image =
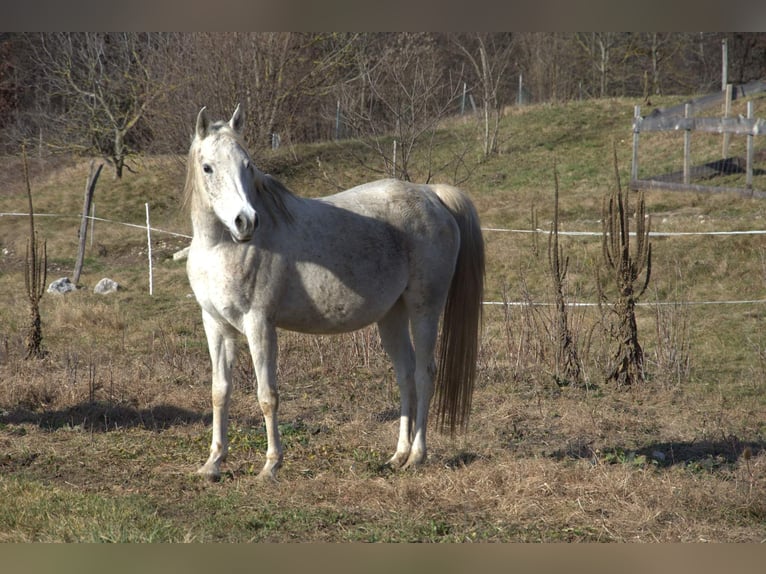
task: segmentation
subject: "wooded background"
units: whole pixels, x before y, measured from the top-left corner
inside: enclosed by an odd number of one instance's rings
[[[497,124],[507,106],[522,102],[555,102],[596,97],[641,97],[649,106],[653,95],[704,93],[721,88],[722,41],[728,42],[728,81],[737,85],[766,76],[766,33],[319,33],[0,33],[0,152],[17,154],[23,141],[32,155],[63,151],[101,155],[110,162],[118,178],[134,153],[183,153],[188,146],[194,115],[206,105],[216,117],[226,117],[240,101],[248,112],[246,139],[255,155],[279,141],[283,145],[354,136],[381,147],[382,137],[395,137],[399,144],[398,167],[401,177],[408,178],[408,158],[415,141],[433,130],[442,117],[475,112],[482,123],[484,156],[497,152]]]

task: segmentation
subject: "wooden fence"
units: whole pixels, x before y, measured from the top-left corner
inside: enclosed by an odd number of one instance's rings
[[[755,197],[766,197],[766,192],[753,189],[753,165],[755,158],[754,137],[766,134],[766,120],[753,117],[753,101],[747,101],[747,116],[730,117],[731,102],[736,99],[749,98],[756,94],[766,91],[766,81],[758,81],[738,86],[729,85],[725,91],[707,95],[677,106],[655,110],[645,118],[640,115],[640,105],[634,108],[633,135],[633,147],[630,189],[658,189],[705,192],[735,192]],[[682,131],[684,138],[683,171],[642,179],[638,178],[640,132]],[[722,134],[722,159],[699,166],[691,166],[691,135],[693,131]],[[744,171],[746,175],[745,188],[739,188],[693,184],[692,179],[728,173],[740,173]],[[731,135],[747,136],[746,158],[728,157],[729,139]],[[723,105],[723,117],[695,117],[698,112],[715,105]]]

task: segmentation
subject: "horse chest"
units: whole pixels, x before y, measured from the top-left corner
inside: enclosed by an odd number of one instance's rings
[[[198,303],[203,310],[221,322],[226,322],[241,330],[243,316],[249,307],[248,295],[242,288],[244,283],[242,278],[243,274],[241,266],[224,264],[225,260],[219,257],[212,257],[208,252],[196,252],[193,248],[189,254],[187,265],[187,272],[191,286]]]

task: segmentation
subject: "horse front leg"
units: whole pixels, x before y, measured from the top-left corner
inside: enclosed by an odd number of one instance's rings
[[[220,465],[226,459],[228,448],[228,416],[232,385],[232,368],[236,355],[236,346],[235,339],[227,335],[224,328],[207,313],[203,311],[203,323],[207,338],[212,367],[212,403],[213,411],[212,438],[209,457],[205,464],[198,469],[197,473],[214,481],[220,479]]]
[[[257,396],[264,418],[267,436],[267,445],[266,460],[264,466],[259,474],[259,478],[270,481],[276,481],[277,473],[283,462],[283,452],[278,425],[278,416],[279,398],[276,373],[277,367],[277,337],[276,328],[262,320],[249,320],[246,330],[248,342],[253,361],[257,382]]]

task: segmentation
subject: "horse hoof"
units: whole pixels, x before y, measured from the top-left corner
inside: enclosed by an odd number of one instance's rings
[[[408,453],[396,453],[386,462],[384,466],[389,468],[393,470],[397,470],[402,469],[406,462],[408,457]]]
[[[196,474],[204,478],[208,481],[214,483],[221,481],[221,476],[220,472],[211,471],[203,466],[197,470]]]
[[[276,479],[276,474],[269,470],[263,469],[257,476],[258,480],[263,483],[270,484],[278,484],[279,481]]]
[[[426,457],[424,453],[418,452],[411,452],[406,462],[401,466],[401,470],[405,470],[414,469],[418,467],[422,466],[425,461]]]

